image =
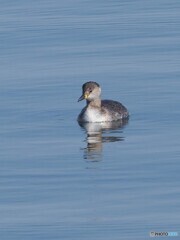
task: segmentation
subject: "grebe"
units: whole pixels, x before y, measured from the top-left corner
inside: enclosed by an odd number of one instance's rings
[[[120,103],[116,101],[110,100],[101,100],[100,95],[101,97],[101,89],[99,84],[95,82],[89,81],[91,82],[86,82],[82,87],[82,95],[79,99],[78,102],[84,99],[86,99],[87,104],[86,105],[82,110],[77,119],[80,122],[106,122],[117,121],[121,119],[128,118],[129,116],[128,110]]]

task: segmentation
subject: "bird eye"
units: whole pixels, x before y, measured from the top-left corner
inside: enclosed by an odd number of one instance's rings
[[[93,92],[92,91],[92,89],[89,89],[89,93]]]

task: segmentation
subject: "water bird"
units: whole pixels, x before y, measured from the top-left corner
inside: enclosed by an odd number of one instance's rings
[[[78,100],[78,102],[82,100],[86,99],[86,106],[83,108],[78,117],[78,122],[109,122],[116,121],[130,117],[127,109],[124,105],[117,101],[111,100],[101,100],[101,88],[99,84],[96,82],[90,81],[85,83],[84,83],[82,87],[82,95]]]

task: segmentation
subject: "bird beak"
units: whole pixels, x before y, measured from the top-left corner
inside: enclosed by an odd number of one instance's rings
[[[78,102],[84,100],[84,95],[82,95],[78,100]]]
[[[81,96],[78,100],[78,102],[88,98],[89,94],[87,92]]]

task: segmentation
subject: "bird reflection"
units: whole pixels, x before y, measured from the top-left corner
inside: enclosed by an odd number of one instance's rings
[[[124,137],[118,135],[122,134],[122,128],[128,123],[128,119],[124,119],[126,120],[122,120],[113,122],[92,123],[79,123],[80,127],[81,127],[85,130],[87,135],[85,141],[88,145],[83,149],[84,153],[84,159],[94,161],[101,161],[102,157],[103,142],[104,143],[115,142],[124,140]]]

